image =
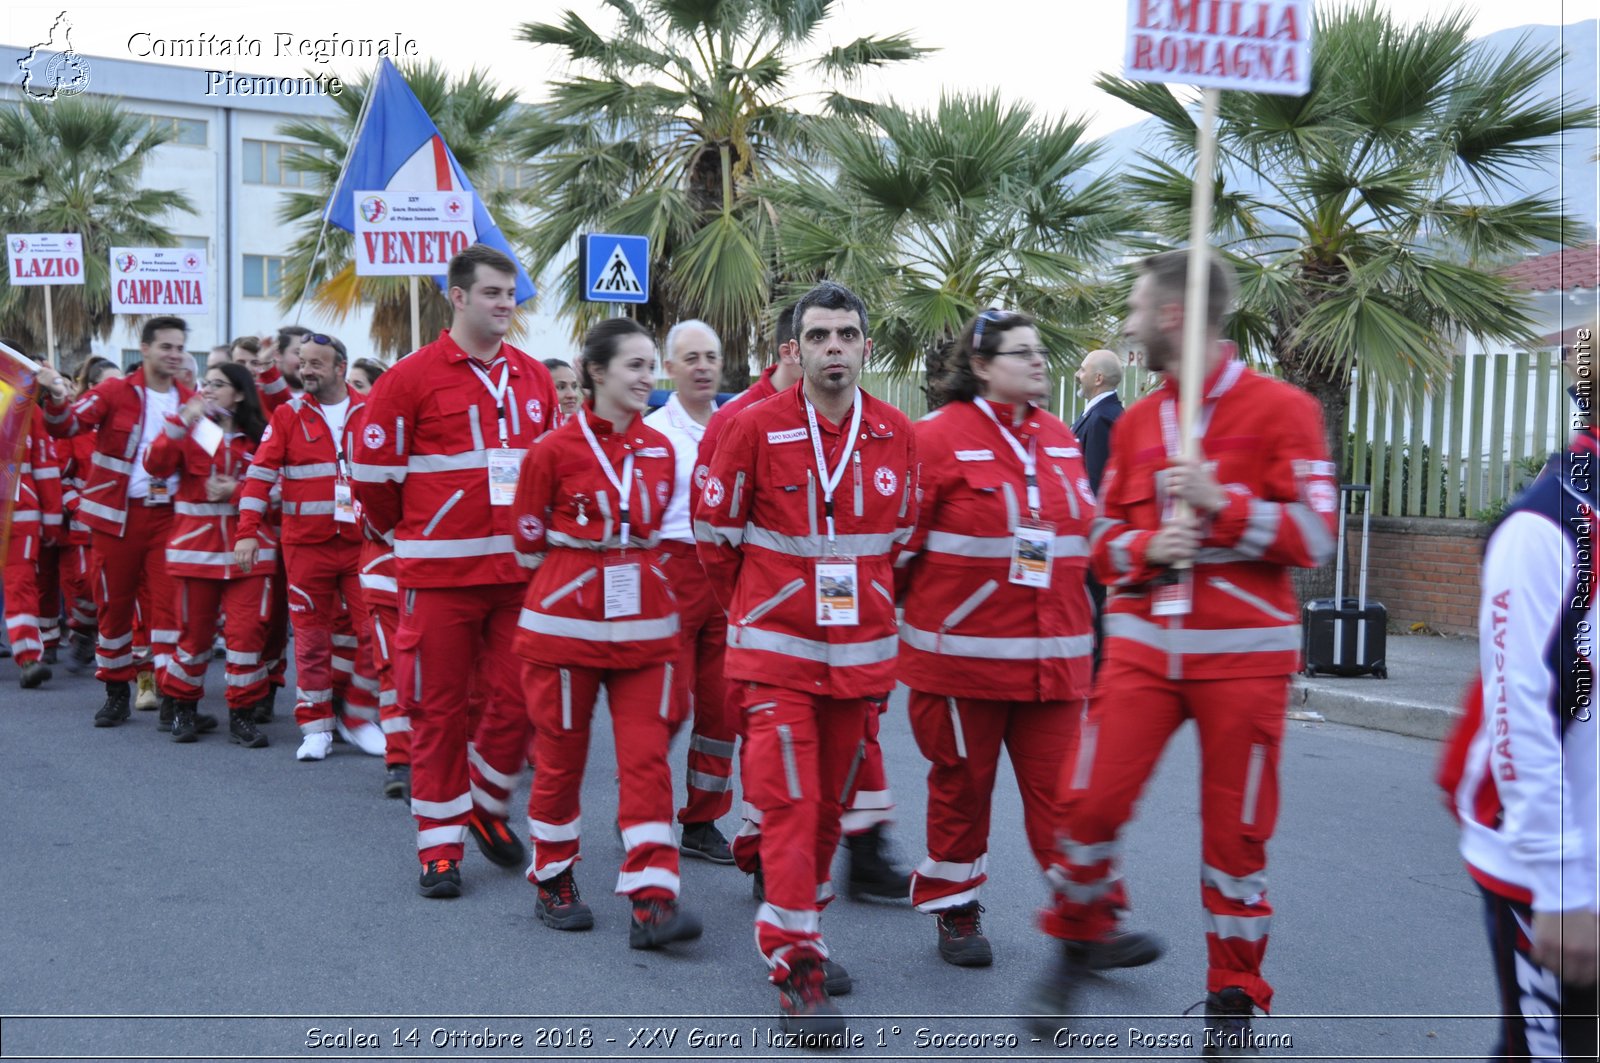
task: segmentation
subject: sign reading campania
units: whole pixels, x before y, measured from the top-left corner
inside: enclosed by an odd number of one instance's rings
[[[1129,0],[1124,75],[1131,80],[1179,83],[1211,88],[1293,95],[1309,92],[1313,22],[1312,0]]]
[[[434,276],[446,274],[449,261],[476,240],[473,194],[465,191],[445,190],[417,192],[381,191],[354,191],[355,225],[354,255],[357,275]]]
[[[10,283],[14,286],[61,285],[84,284],[82,239],[79,233],[28,233],[6,235]]]
[[[207,256],[205,250],[186,248],[115,248],[110,249],[110,281],[113,313],[203,315],[209,313]]]

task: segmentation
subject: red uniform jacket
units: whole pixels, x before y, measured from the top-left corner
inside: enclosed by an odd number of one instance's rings
[[[778,393],[771,381],[778,367],[774,365],[766,368],[752,385],[714,412],[699,443],[694,470],[694,479],[690,496],[691,517],[698,515],[701,494],[713,455],[722,432],[735,416],[744,409]]]
[[[281,483],[283,520],[281,539],[286,544],[311,544],[339,538],[358,543],[362,536],[356,523],[335,520],[335,485],[342,480],[347,483],[350,457],[358,443],[350,428],[365,399],[352,389],[347,392],[350,402],[342,440],[335,442],[317,401],[309,394],[294,398],[275,411],[258,447],[248,472],[239,505],[240,518],[235,540],[261,537],[261,526],[269,507],[271,490]]]
[[[1319,566],[1333,558],[1338,507],[1337,480],[1326,450],[1320,405],[1299,388],[1251,371],[1231,357],[1205,380],[1201,450],[1228,494],[1227,505],[1208,521],[1192,573],[1193,611],[1183,616],[1152,615],[1152,581],[1164,571],[1144,560],[1148,544],[1161,522],[1166,499],[1157,482],[1177,447],[1177,390],[1172,380],[1128,409],[1113,428],[1111,454],[1102,483],[1100,510],[1090,535],[1093,570],[1108,588],[1105,656],[1169,678],[1211,679],[1290,674],[1299,668],[1300,628],[1289,568]]]
[[[586,405],[562,427],[537,442],[524,462],[514,506],[517,547],[526,564],[537,569],[529,586],[514,647],[524,659],[550,665],[626,669],[672,660],[678,652],[678,608],[655,550],[661,522],[675,484],[675,459],[668,439],[636,416],[622,433]],[[604,565],[620,561],[640,565],[640,608],[635,616],[605,620]],[[622,499],[595,457],[578,417],[583,416],[620,480],[627,454],[635,456],[628,502],[629,531],[628,550],[620,550]],[[663,700],[663,715],[671,709]]]
[[[90,528],[121,537],[127,518],[129,480],[142,438],[146,406],[143,368],[139,368],[126,377],[106,380],[70,405],[57,406],[47,398],[43,410],[48,433],[61,439],[97,429],[89,474],[78,500],[79,519]],[[194,393],[180,382],[173,381],[180,408]]]
[[[533,442],[546,431],[557,405],[550,371],[523,352],[504,343],[486,372],[490,382],[497,388],[505,372],[506,389],[500,418],[491,389],[473,368],[474,360],[443,331],[438,340],[403,358],[383,375],[371,398],[354,469],[358,494],[373,532],[393,539],[400,583],[407,588],[524,583],[528,577],[514,546],[514,505],[491,505],[488,449],[500,447],[498,421],[506,422],[506,446],[520,462]]]
[[[793,389],[746,408],[728,424],[712,459],[695,525],[700,557],[715,593],[729,612],[725,674],[729,679],[754,681],[834,697],[878,696],[892,689],[897,646],[892,561],[915,525],[915,443],[909,421],[896,408],[861,392],[862,416],[853,454],[833,497],[837,539],[831,551],[857,560],[857,626],[824,626],[817,624],[816,563],[829,554],[823,497],[801,385]],[[830,475],[842,450],[850,419],[839,427],[818,419]]]
[[[1088,566],[1087,535],[1096,510],[1077,440],[1066,425],[1044,410],[1032,409],[1012,436],[1035,455],[1041,521],[1056,525],[1048,589],[1010,583],[1014,527],[1029,518],[1024,465],[1000,433],[1011,427],[1014,407],[996,403],[991,405],[1004,430],[972,402],[956,402],[937,410],[915,426],[921,496],[917,529],[896,565],[904,604],[898,678],[914,689],[956,697],[1016,701],[1054,701],[1086,697],[1091,674],[1092,610],[1084,585]]]
[[[41,411],[36,407],[32,412],[29,432],[24,441],[11,517],[7,560],[11,563],[33,562],[38,560],[42,543],[58,544],[62,531],[62,484],[59,465]]]
[[[78,517],[78,506],[92,462],[95,445],[95,434],[84,433],[67,439],[54,439],[56,455],[62,470],[62,498],[65,528],[63,543],[70,546],[88,546],[91,541],[90,529]]]
[[[365,521],[363,510],[358,517],[366,531],[362,544],[358,576],[367,606],[398,609],[399,605],[393,542],[381,536]],[[347,420],[348,430],[353,440],[360,440],[370,408],[371,392],[365,404]]]
[[[162,434],[152,445],[145,459],[146,469],[155,477],[180,476],[174,504],[174,522],[166,553],[167,569],[171,575],[207,579],[235,579],[244,575],[234,563],[232,530],[239,518],[239,505],[255,445],[241,433],[228,434],[212,456],[192,438],[191,431],[178,417],[168,417]],[[229,501],[214,502],[207,499],[206,483],[213,474],[231,477],[238,481]],[[260,537],[260,563],[270,564],[276,561],[276,535],[258,523],[253,535]]]

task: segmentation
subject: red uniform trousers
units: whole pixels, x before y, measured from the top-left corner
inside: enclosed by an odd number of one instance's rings
[[[363,630],[370,636],[370,611],[363,602],[352,605],[341,596],[331,631],[331,659],[334,694],[343,700],[343,714],[377,725],[379,721],[379,681],[370,638],[358,635],[353,610],[358,609],[363,612]]]
[[[368,609],[372,635],[372,654],[379,684],[378,704],[380,716],[380,726],[386,737],[385,766],[406,765],[410,763],[410,721],[399,705],[393,662],[393,644],[398,628],[398,608],[388,601],[378,602],[379,595],[368,591]],[[394,595],[382,595],[387,599]]]
[[[364,642],[368,637],[365,605],[358,579],[360,543],[335,538],[313,544],[287,543],[283,545],[289,584],[289,610],[293,618],[297,686],[295,716],[302,733],[331,732],[335,727],[333,711],[333,627],[342,599],[351,604],[350,614],[357,620],[359,637]]]
[[[103,682],[128,682],[149,665],[135,660],[134,629],[136,608],[149,641],[154,668],[158,673],[166,667],[179,636],[176,614],[177,588],[166,567],[166,550],[174,517],[172,505],[147,506],[137,499],[130,499],[124,533],[119,537],[95,529],[91,534],[98,577],[94,582],[99,627],[96,678]]]
[[[477,666],[471,677],[467,694],[467,733],[472,736],[467,745],[468,779],[473,804],[480,812],[504,820],[510,818],[510,797],[525,766],[530,764],[535,732],[526,708],[528,694],[520,676],[516,704],[511,707],[521,713],[516,720],[502,719],[493,726],[484,726],[496,680],[485,672],[500,669],[503,664],[492,660],[480,640],[476,659]],[[512,661],[513,672],[520,672],[520,663]]]
[[[1061,766],[1069,751],[1083,711],[1083,701],[1018,702],[957,698],[912,689],[909,701],[909,718],[919,749],[928,761],[927,857],[912,874],[911,900],[923,912],[936,912],[977,901],[986,873],[992,799],[1002,744],[1009,754],[1022,800],[1024,831],[1042,871],[1053,863],[1056,795]]]
[[[1240,986],[1263,1011],[1270,1008],[1273,988],[1259,975],[1273,912],[1266,896],[1266,843],[1272,836],[1278,811],[1278,763],[1289,685],[1288,676],[1247,677],[1221,680],[1170,680],[1114,659],[1103,663],[1075,754],[1063,762],[1059,792],[1058,852],[1050,876],[1057,892],[1052,910],[1043,914],[1042,925],[1048,935],[1067,940],[1093,940],[1115,930],[1116,910],[1127,905],[1115,866],[1118,835],[1170,737],[1186,719],[1195,719],[1200,744],[1202,852],[1201,887],[1209,962],[1207,991]]]
[[[22,552],[14,542],[10,549],[11,556],[4,567],[4,612],[7,635],[15,661],[21,667],[40,661],[43,649],[38,613],[39,607],[38,571],[35,561],[21,557]]]
[[[681,647],[674,669],[674,696],[679,720],[693,715],[687,762],[687,799],[677,818],[680,823],[712,822],[727,814],[732,804],[732,773],[737,734],[723,668],[726,645],[726,616],[711,591],[693,544],[664,539],[660,545],[668,560],[665,566],[678,605]]]
[[[802,957],[823,958],[828,954],[820,934],[820,912],[832,898],[831,864],[840,836],[840,818],[852,794],[862,759],[867,716],[875,714],[869,699],[835,699],[779,687],[747,683],[743,691],[745,734],[742,774],[745,797],[760,829],[760,861],[765,873],[766,900],[756,915],[757,946],[772,969],[774,982],[786,979],[791,961]]]
[[[267,669],[261,658],[271,614],[271,577],[259,574],[226,579],[178,576],[180,637],[173,660],[158,678],[161,692],[179,701],[201,701],[206,673],[212,658],[219,612],[224,614],[224,639],[226,647],[226,703],[231,711],[253,707],[267,694]]]
[[[92,560],[94,555],[88,545],[71,545],[62,547],[61,579],[63,592],[67,599],[68,610],[67,621],[69,630],[76,632],[91,632],[96,628],[97,616],[93,593],[94,574]]]
[[[56,648],[59,644],[62,597],[61,593],[63,561],[63,552],[69,548],[52,544],[41,546],[38,561],[38,617],[41,642],[46,649]]]
[[[470,787],[467,747],[470,736],[483,759],[524,756],[528,725],[526,699],[521,682],[521,662],[511,649],[526,586],[520,583],[441,588],[403,588],[398,628],[392,642],[399,707],[411,722],[412,810],[418,825],[418,857],[423,864],[440,859],[460,861],[474,799]],[[486,688],[485,711],[475,730],[469,730],[467,678],[475,671]]]
[[[285,686],[289,652],[288,578],[283,558],[283,548],[280,547],[279,557],[271,574],[271,613],[262,657],[268,666],[269,694]]]
[[[678,720],[674,714],[672,665],[665,662],[627,670],[612,671],[583,667],[559,668],[528,662],[522,666],[530,717],[537,733],[535,774],[527,811],[534,858],[527,877],[534,883],[554,878],[580,858],[580,794],[587,756],[594,707],[602,682],[606,687],[614,734],[619,784],[618,821],[625,853],[614,892],[641,899],[672,899],[680,895],[679,852],[672,825],[673,795],[668,746]]]

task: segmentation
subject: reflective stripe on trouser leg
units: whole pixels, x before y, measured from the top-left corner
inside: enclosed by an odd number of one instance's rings
[[[181,701],[198,701],[203,698],[206,673],[213,655],[218,614],[222,607],[222,597],[225,581],[195,577],[177,577],[176,581],[181,629],[173,660],[156,676],[161,693]]]
[[[1126,893],[1116,870],[1117,839],[1168,740],[1187,717],[1182,698],[1184,684],[1132,668],[1124,662],[1109,661],[1102,667],[1082,733],[1082,743],[1061,760],[1056,818],[1056,852],[1047,874],[1055,893],[1051,908],[1041,914],[1041,927],[1049,936],[1071,940],[1095,940],[1115,930],[1118,909],[1127,907]],[[1088,759],[1078,757],[1080,747]]]
[[[839,835],[839,794],[863,732],[867,703],[861,699],[827,699],[756,683],[745,687],[745,797],[761,814],[761,861],[765,880],[766,902],[756,914],[756,942],[776,981],[786,979],[790,963],[801,956],[826,957],[815,915],[831,894],[829,871]]]
[[[913,689],[908,700],[908,713],[917,746],[929,763],[926,831],[928,855],[911,874],[912,903],[927,913],[975,902],[986,876],[990,808],[999,751],[1010,708],[1006,703],[967,703],[962,717],[959,700]]]
[[[30,559],[4,565],[5,619],[8,639],[12,648],[12,653],[19,666],[25,666],[39,660],[44,648],[37,615],[39,602],[36,566]]]
[[[253,575],[228,581],[222,592],[226,651],[225,668],[228,706],[230,710],[242,710],[254,706],[268,695],[270,665],[265,656],[271,615],[263,616],[259,604],[266,590],[267,576]]]
[[[338,613],[341,574],[358,556],[358,547],[337,539],[315,544],[285,544],[289,608],[294,628],[294,654],[296,670],[296,721],[303,734],[333,730],[333,622]]]
[[[387,766],[410,764],[410,719],[400,708],[392,656],[392,646],[398,623],[398,613],[395,606],[376,602],[375,596],[369,596],[368,607],[373,639],[373,658],[379,684],[379,723],[386,736],[385,761]]]
[[[893,821],[893,797],[889,787],[882,750],[879,741],[879,713],[875,707],[869,709],[864,725],[864,741],[862,761],[856,775],[854,793],[848,796],[849,803],[841,822],[842,832],[848,834],[858,834]]]
[[[668,750],[673,723],[657,711],[663,696],[670,696],[671,670],[665,663],[607,675],[608,704],[614,729],[619,785],[618,820],[622,830],[625,853],[615,890],[619,894],[645,898],[674,899],[679,895],[679,850],[672,826],[673,796]]]
[[[692,711],[692,728],[686,763],[686,801],[677,818],[682,823],[715,822],[732,809],[732,772],[738,724],[737,703],[724,676],[726,621],[695,558],[681,558],[693,578],[673,583],[679,602],[682,642],[674,673],[679,720]]]
[[[579,856],[578,822],[580,814],[580,794],[589,745],[590,722],[599,687],[599,670],[579,668],[560,669],[527,661],[523,666],[523,682],[532,723],[537,733],[535,770],[527,810],[533,854],[527,877],[533,882],[548,880],[572,866]],[[563,721],[563,692],[569,699]]]
[[[135,611],[147,612],[145,630],[155,623],[168,630],[174,626],[175,592],[165,572],[165,549],[172,523],[170,506],[148,507],[131,505],[122,537],[96,530],[92,532],[95,577],[92,581],[99,627],[95,678],[102,682],[132,682],[138,670],[136,655],[148,660],[148,652],[135,655]]]
[[[481,656],[475,676],[476,696],[482,705],[470,732],[473,754],[468,765],[475,805],[498,818],[508,818],[510,793],[528,760],[528,744],[532,726],[529,720],[527,694],[522,681],[522,661],[509,650],[516,615],[501,612],[490,619],[486,642],[504,644],[506,650]]]

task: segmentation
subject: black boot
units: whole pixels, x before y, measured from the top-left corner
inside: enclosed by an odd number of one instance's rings
[[[196,726],[196,730],[198,734],[204,734],[212,732],[216,730],[219,724],[217,717],[211,714],[201,713],[197,712],[195,716]]]
[[[191,743],[197,741],[198,735],[196,713],[196,701],[174,701],[175,713],[171,731],[172,741],[180,743]]]
[[[128,681],[108,681],[104,683],[106,691],[106,700],[94,717],[94,727],[114,727],[127,720],[131,716],[130,703],[130,691]]]
[[[280,688],[274,685],[269,688],[269,693],[261,699],[254,708],[254,722],[259,725],[268,723],[274,718],[275,702],[277,693]]]
[[[176,712],[176,702],[170,695],[162,695],[159,707],[158,720],[158,731],[165,733],[171,733]]]
[[[22,667],[19,683],[23,689],[37,688],[52,677],[52,672],[44,660],[33,662]]]
[[[70,648],[67,669],[70,673],[75,675],[94,665],[95,658],[94,645],[94,637],[87,632],[75,630],[70,636]]]
[[[261,748],[269,745],[267,736],[257,730],[254,721],[254,706],[229,710],[229,734],[230,742],[242,745],[247,748]]]
[[[846,840],[850,854],[848,882],[848,894],[853,899],[871,899],[909,902],[910,882],[908,874],[894,866],[888,846],[885,825],[881,823],[860,834],[847,836]]]

